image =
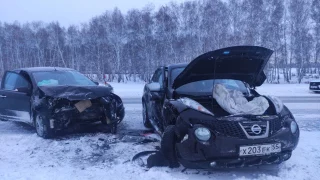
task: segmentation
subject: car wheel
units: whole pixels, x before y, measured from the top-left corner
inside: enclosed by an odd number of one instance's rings
[[[53,137],[53,132],[50,128],[50,124],[48,120],[44,119],[42,116],[38,115],[37,115],[35,119],[35,125],[36,131],[38,135],[39,136],[45,139],[48,139]]]
[[[117,123],[115,123],[111,128],[111,132],[112,134],[116,134],[117,132]]]
[[[152,125],[151,125],[149,117],[148,117],[146,104],[143,102],[142,117],[143,115],[143,123],[146,128],[152,128]]]

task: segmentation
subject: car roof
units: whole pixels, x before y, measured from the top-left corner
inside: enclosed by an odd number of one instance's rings
[[[75,70],[70,68],[54,67],[26,67],[28,68],[23,68],[15,69],[14,71],[18,72],[22,71],[31,72],[36,72],[51,71],[66,71]]]
[[[169,68],[169,69],[181,67],[185,67],[190,63],[178,63],[176,64],[172,64],[165,67],[168,68]]]

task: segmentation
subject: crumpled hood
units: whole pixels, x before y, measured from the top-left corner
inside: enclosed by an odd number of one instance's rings
[[[107,96],[111,94],[111,89],[105,86],[39,86],[38,88],[47,96],[57,98],[62,98],[70,100],[83,100],[94,99]]]

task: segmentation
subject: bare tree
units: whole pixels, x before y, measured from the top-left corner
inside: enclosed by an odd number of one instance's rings
[[[320,0],[314,0],[228,0],[196,0],[179,3],[171,3],[162,6],[157,10],[151,5],[141,9],[133,9],[124,14],[116,8],[93,18],[87,23],[76,26],[63,27],[57,22],[46,24],[42,22],[34,22],[22,24],[17,22],[11,23],[0,23],[0,71],[29,66],[58,66],[75,68],[88,75],[96,75],[101,80],[106,74],[109,81],[115,80],[122,82],[130,79],[135,80],[148,80],[158,66],[175,63],[189,62],[200,54],[227,46],[246,45],[253,45],[264,46],[275,51],[266,69],[269,82],[280,83],[280,74],[284,75],[285,81],[289,83],[293,74],[291,70],[296,68],[299,82],[301,82],[306,73],[320,73]]]

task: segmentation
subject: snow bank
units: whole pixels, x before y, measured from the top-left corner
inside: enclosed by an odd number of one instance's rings
[[[143,89],[145,84],[143,83],[136,83],[132,82],[124,83],[115,83],[111,82],[110,85],[113,86],[114,92],[120,96],[120,97],[125,98],[141,98],[143,93]]]
[[[309,84],[264,84],[260,87],[257,87],[257,91],[261,94],[266,95],[283,96],[281,97],[288,96],[319,96],[319,94],[314,93],[310,91],[309,90]]]

